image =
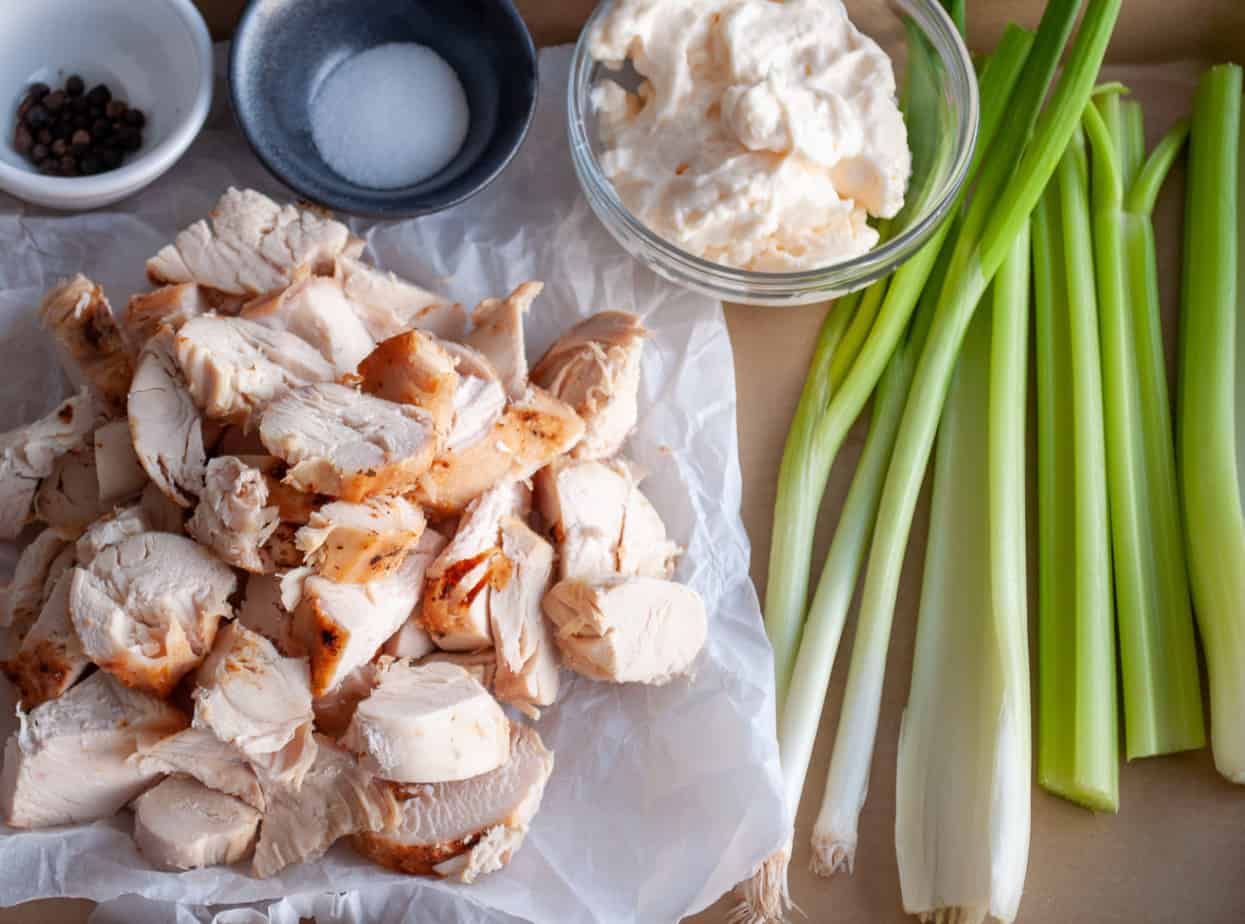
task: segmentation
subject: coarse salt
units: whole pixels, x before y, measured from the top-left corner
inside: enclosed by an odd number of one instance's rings
[[[415,43],[387,43],[359,53],[341,63],[329,73],[314,95],[311,106],[311,124],[314,143],[328,166],[349,182],[374,189],[392,189],[412,185],[436,174],[454,159],[465,140],[469,125],[469,108],[464,87],[452,67],[432,49]]]

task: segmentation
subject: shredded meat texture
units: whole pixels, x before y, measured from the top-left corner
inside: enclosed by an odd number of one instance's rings
[[[133,445],[140,464],[151,480],[172,502],[181,507],[191,507],[203,488],[207,462],[203,436],[203,423],[174,356],[174,334],[166,329],[148,341],[141,355],[128,400],[128,419]]]
[[[71,377],[89,386],[104,405],[117,412],[124,408],[134,370],[133,362],[121,331],[101,288],[80,274],[48,291],[39,309],[39,315],[43,324],[56,338]]]

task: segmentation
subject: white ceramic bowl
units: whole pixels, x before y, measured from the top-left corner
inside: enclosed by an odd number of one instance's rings
[[[57,209],[78,210],[104,206],[137,192],[168,170],[186,150],[206,120],[212,93],[212,51],[209,30],[191,0],[0,0],[0,159],[0,189],[29,202]],[[12,146],[17,106],[30,84],[40,80],[57,89],[73,73],[81,74],[89,87],[105,82],[115,96],[144,111],[147,117],[142,147],[115,170],[86,177],[53,177],[40,174]]]

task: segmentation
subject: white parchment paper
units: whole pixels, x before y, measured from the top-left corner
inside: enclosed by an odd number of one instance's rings
[[[771,658],[749,572],[749,545],[741,522],[732,353],[719,304],[669,286],[627,256],[601,227],[578,191],[567,148],[563,109],[570,48],[542,52],[540,107],[524,148],[499,180],[468,203],[436,216],[374,226],[355,222],[378,263],[469,305],[533,277],[547,284],[526,325],[533,357],[575,319],[607,307],[638,312],[652,332],[644,354],[639,427],[625,451],[650,471],[645,488],[676,538],[688,548],[677,577],[703,594],[710,614],[709,641],[692,678],[659,688],[597,684],[564,672],[563,696],[537,725],[557,765],[526,843],[505,870],[469,887],[413,879],[384,871],[339,845],[318,863],[299,865],[270,880],[255,880],[240,869],[207,869],[174,875],[152,871],[129,840],[129,813],[87,826],[20,833],[0,827],[0,905],[57,895],[101,900],[95,919],[131,924],[202,921],[289,924],[312,914],[320,921],[537,922],[544,924],[667,922],[703,908],[750,871],[782,841],[783,815],[773,722]],[[32,318],[40,294],[59,279],[79,270],[100,282],[116,307],[145,286],[143,263],[180,228],[205,214],[228,184],[258,188],[281,200],[293,197],[262,170],[233,126],[223,82],[218,80],[216,103],[205,131],[177,167],[135,198],[103,211],[71,216],[40,213],[0,194],[0,379],[3,383],[0,428],[12,427],[50,409],[65,390],[50,344]],[[177,908],[172,901],[197,906],[252,903],[250,908]]]

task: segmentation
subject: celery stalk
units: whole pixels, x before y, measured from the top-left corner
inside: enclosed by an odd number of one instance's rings
[[[1119,9],[1120,0],[1091,0],[1057,86],[1027,145],[1027,128],[1039,110],[1079,5],[1053,0],[1047,8],[1009,113],[1015,127],[999,136],[983,164],[976,192],[968,209],[930,333],[917,365],[882,497],[871,548],[843,710],[840,718],[823,807],[812,840],[825,868],[849,865],[855,850],[859,813],[864,801],[877,724],[891,623],[912,518],[958,350],[979,299],[1022,229],[1074,131],[1087,103]]]
[[[1025,548],[1025,403],[1029,278],[1029,233],[1024,227],[994,284],[993,311],[980,310],[969,326],[939,428],[930,523],[932,536],[955,536],[955,542],[929,541],[927,547],[911,687],[900,736],[897,773],[896,843],[904,908],[910,913],[935,919],[1015,919],[1027,867],[1031,760]]]
[[[1240,482],[1236,404],[1241,398],[1238,390],[1239,204],[1238,156],[1242,84],[1241,67],[1222,64],[1204,73],[1195,96],[1190,140],[1183,284],[1179,408],[1180,472],[1193,594],[1210,680],[1212,749],[1217,770],[1232,782],[1245,783],[1245,588],[1245,535]]]
[[[1110,511],[1118,627],[1122,673],[1127,757],[1131,759],[1202,747],[1205,743],[1197,661],[1185,564],[1178,531],[1178,513],[1167,495],[1175,490],[1150,463],[1154,452],[1172,454],[1165,387],[1155,384],[1162,372],[1148,367],[1162,362],[1161,342],[1147,344],[1158,325],[1157,314],[1151,322],[1145,309],[1148,280],[1130,275],[1125,250],[1123,164],[1124,127],[1117,96],[1086,108],[1084,119],[1093,154],[1093,246],[1102,361]],[[1143,396],[1141,378],[1147,378],[1149,395]],[[1110,128],[1105,114],[1114,116]],[[1159,401],[1147,405],[1142,397]]]

